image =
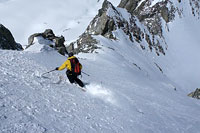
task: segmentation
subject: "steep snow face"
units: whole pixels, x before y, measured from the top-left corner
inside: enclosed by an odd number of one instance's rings
[[[200,105],[198,101],[186,97],[185,91],[182,91],[179,86],[171,81],[164,75],[160,71],[156,65],[152,62],[152,58],[148,56],[139,48],[131,44],[125,34],[119,34],[124,38],[122,41],[116,42],[106,39],[101,36],[95,38],[100,40],[103,48],[97,52],[100,54],[79,54],[78,57],[83,66],[83,71],[91,75],[89,76],[83,75],[82,79],[86,84],[86,92],[81,91],[79,87],[70,84],[65,75],[65,71],[47,73],[44,77],[40,76],[45,72],[49,71],[62,64],[67,58],[53,51],[28,52],[26,51],[21,52],[11,51],[0,51],[0,78],[0,131],[5,132],[25,132],[42,133],[47,132],[49,133],[56,132],[60,133],[67,132],[139,132],[143,133],[150,132],[198,132],[200,121],[196,116],[200,115],[199,109]]]
[[[0,1],[0,22],[8,28],[13,34],[17,42],[19,42],[23,45],[27,45],[28,37],[34,33],[42,32],[46,29],[52,29],[58,35],[62,35],[66,38],[67,42],[71,42],[73,40],[77,39],[79,35],[81,35],[87,27],[87,26],[92,19],[100,8],[104,0],[72,0],[74,1],[68,0],[50,0],[52,1],[46,0],[34,0],[36,1],[28,0],[22,0],[8,1]],[[119,4],[120,0],[111,0],[115,6]]]
[[[165,64],[170,67],[169,71],[168,71],[175,81],[176,81],[184,88],[189,90],[192,88],[193,90],[199,86],[200,86],[200,84],[198,80],[200,77],[200,68],[199,70],[200,64],[199,60],[200,56],[200,53],[198,52],[200,48],[199,41],[200,43],[199,33],[200,35],[200,26],[199,28],[200,22],[198,18],[199,17],[193,17],[192,13],[190,12],[184,12],[183,16],[185,16],[180,19],[178,18],[175,19],[177,20],[172,23],[168,25],[170,30],[168,35],[166,35],[167,41],[169,46],[168,49],[168,56],[171,60],[170,64]],[[186,5],[184,8],[187,9]]]
[[[199,81],[198,81],[200,73],[199,67],[199,61],[200,55],[198,51],[199,47],[200,49],[199,43],[199,39],[198,35],[200,32],[199,24],[200,26],[200,24],[198,12],[199,10],[198,5],[199,3],[197,1],[182,1],[180,2],[176,1],[172,1],[174,5],[177,9],[174,20],[172,22],[168,23],[165,25],[163,25],[163,35],[166,41],[167,45],[166,56],[156,57],[155,59],[158,63],[162,69],[165,74],[172,80],[179,84],[184,91],[188,92],[192,91],[200,85]],[[196,4],[195,13],[193,11],[193,3],[197,2]]]
[[[119,40],[123,42],[124,34],[123,37],[121,32],[125,33],[130,37],[126,39],[133,41],[131,42],[125,42],[131,45],[135,45],[140,46],[146,51],[148,56],[152,58],[152,62],[165,74],[170,77],[170,79],[177,82],[182,88],[184,90],[189,92],[192,89],[199,87],[200,85],[199,81],[198,81],[200,73],[199,67],[198,58],[200,58],[198,41],[199,43],[199,38],[198,36],[200,31],[199,24],[200,26],[199,15],[199,1],[184,1],[180,2],[176,1],[158,1],[149,1],[153,3],[152,9],[147,11],[150,16],[146,16],[145,21],[141,21],[134,17],[130,17],[132,15],[125,10],[120,8],[115,8],[108,4],[108,8],[103,7],[102,10],[105,12],[100,12],[91,23],[88,27],[87,32],[94,35],[98,34],[102,34],[105,30],[108,34],[103,33],[103,36],[110,38],[117,44]],[[164,21],[164,17],[155,16],[156,18],[159,17],[159,26],[154,28],[157,29],[158,27],[160,34],[158,35],[153,35],[147,31],[151,28],[155,26],[154,23],[149,22],[154,22],[154,15],[161,12],[162,8],[158,6],[159,4],[164,7],[171,9],[172,17],[171,21]],[[98,28],[102,30],[101,32],[98,32]],[[159,54],[156,54],[161,56],[156,56],[155,52]],[[151,7],[147,7],[145,8],[150,9]],[[107,17],[104,16],[106,12]],[[151,19],[151,14],[153,14],[153,16]],[[145,2],[144,0],[139,2]],[[144,14],[146,12],[142,10]],[[109,30],[109,26],[111,27]],[[156,13],[152,12],[155,11]],[[101,43],[98,44],[102,45]]]

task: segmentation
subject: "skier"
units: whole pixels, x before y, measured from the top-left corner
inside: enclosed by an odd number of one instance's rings
[[[71,84],[72,83],[77,83],[80,87],[84,87],[84,85],[82,81],[78,78],[79,74],[80,76],[81,74],[82,65],[80,64],[78,59],[74,56],[72,52],[71,52],[67,55],[69,56],[67,60],[59,67],[56,67],[55,71],[56,70],[62,70],[66,68],[67,68],[66,74]]]

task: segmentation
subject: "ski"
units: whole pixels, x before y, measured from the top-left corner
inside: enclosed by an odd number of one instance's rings
[[[53,84],[60,84],[64,78],[63,76],[59,76],[59,80]]]
[[[87,91],[86,88],[81,88],[82,91],[85,92]]]

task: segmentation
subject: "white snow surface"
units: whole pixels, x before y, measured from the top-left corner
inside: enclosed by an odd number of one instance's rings
[[[156,3],[164,1],[165,0],[150,0],[151,2],[150,8],[151,7],[153,7]]]
[[[81,78],[86,84],[87,91],[83,92],[80,88],[75,85],[70,84],[65,75],[65,71],[53,72],[41,77],[43,73],[55,68],[65,61],[66,57],[60,55],[53,51],[43,51],[39,53],[25,51],[21,52],[13,51],[0,51],[1,62],[0,77],[0,129],[2,133],[13,132],[19,133],[24,132],[42,133],[46,132],[50,133],[54,132],[58,133],[69,132],[144,132],[187,132],[191,131],[195,132],[199,130],[200,121],[198,117],[200,115],[199,108],[199,101],[187,97],[185,92],[178,87],[174,90],[175,84],[157,70],[145,55],[136,47],[119,43],[115,44],[105,38],[99,37],[102,41],[104,52],[99,50],[99,54],[80,54],[78,57],[83,66],[83,71],[91,75],[90,77],[85,75]],[[61,83],[56,84],[60,76],[63,77]],[[132,64],[137,63],[141,70]],[[113,47],[115,51],[111,49],[106,47]],[[127,58],[131,54],[133,58]],[[134,54],[130,52],[135,51]]]
[[[185,132],[196,133],[200,131],[200,124],[199,113],[200,104],[198,100],[190,98],[186,95],[199,86],[200,65],[199,61],[200,55],[199,51],[200,47],[199,44],[200,24],[198,19],[194,17],[186,10],[183,18],[176,18],[174,22],[168,24],[169,29],[169,33],[164,35],[168,44],[168,49],[165,56],[162,55],[158,57],[155,53],[147,50],[142,50],[138,44],[130,42],[127,36],[120,30],[114,32],[115,36],[121,39],[116,41],[109,40],[101,36],[94,37],[100,41],[101,49],[97,50],[95,54],[82,54],[76,55],[83,66],[83,71],[91,75],[89,77],[83,74],[80,78],[86,85],[86,92],[84,92],[76,85],[70,84],[65,74],[65,71],[57,71],[47,74],[43,78],[41,75],[59,66],[68,58],[60,55],[46,45],[54,42],[46,42],[41,37],[34,40],[35,44],[25,51],[20,51],[0,50],[0,114],[0,133],[20,133],[24,132],[31,133],[64,133],[79,132],[86,133],[103,132],[108,133],[115,132],[138,133],[170,133]],[[15,0],[5,1],[0,1],[0,7],[4,4],[5,8],[14,5],[21,1],[23,5],[27,5],[25,0]],[[20,32],[17,26],[19,23],[15,21],[13,28],[21,37],[23,41],[24,32]],[[3,21],[9,22],[10,17],[4,14],[4,18],[0,18],[0,22]],[[117,10],[128,19],[128,13],[121,9]],[[51,26],[58,30],[55,34],[62,32],[60,25]],[[34,25],[37,33],[40,26]],[[163,74],[155,64],[155,63],[162,68]],[[54,4],[51,0],[44,4]],[[34,30],[26,29],[27,33]],[[189,8],[185,3],[184,8]],[[50,19],[55,20],[50,17],[45,18]],[[73,30],[81,32],[78,29]],[[72,37],[76,38],[74,33]],[[40,8],[36,5],[35,8]],[[32,22],[27,22],[32,25]]]

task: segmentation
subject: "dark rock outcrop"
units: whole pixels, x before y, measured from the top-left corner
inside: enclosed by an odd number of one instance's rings
[[[128,12],[137,17],[140,21],[141,22],[148,27],[148,30],[152,33],[150,34],[162,36],[162,25],[161,18],[167,23],[173,20],[175,16],[174,14],[176,9],[175,8],[172,3],[168,0],[156,3],[155,5],[151,6],[152,3],[148,0],[146,0],[141,3],[141,0],[122,0],[118,7],[124,8],[127,9]]]
[[[120,4],[117,6],[119,7],[127,9],[127,11],[128,11],[133,14],[133,13],[136,8],[138,4],[141,0],[121,0]]]
[[[200,99],[200,88],[197,88],[195,91],[187,95],[193,98]]]
[[[85,33],[84,32],[76,42],[72,42],[67,48],[67,51],[75,53],[83,52],[84,53],[91,53],[95,51],[95,49],[96,49],[100,48],[97,46],[98,42],[97,40],[92,37],[92,35]]]
[[[173,20],[174,15],[175,7],[174,9],[173,3],[168,0],[166,0],[159,2],[152,6],[150,5],[152,4],[151,1],[147,0],[141,1],[143,0],[121,0],[120,4],[117,6],[119,7],[127,9],[127,11],[133,15],[137,16],[138,17],[140,21],[146,21],[146,19],[151,18],[155,18],[155,16],[160,17],[158,18],[162,18],[167,22],[169,22],[172,18]]]
[[[200,1],[198,0],[190,0],[190,5],[192,10],[192,14],[195,16],[198,16],[198,19],[200,19]]]
[[[13,50],[23,50],[22,46],[18,43],[16,43],[14,38],[10,31],[5,27],[1,24],[0,25],[0,49]]]
[[[48,45],[51,47],[56,49],[54,50],[57,50],[60,54],[64,55],[68,53],[66,48],[64,44],[65,40],[65,39],[62,35],[61,37],[55,36],[55,35],[51,29],[47,29],[42,33],[36,33],[32,35],[28,38],[28,47],[27,45],[26,49],[30,47],[31,45],[35,45],[34,44],[33,42],[35,37],[39,37],[40,36],[47,40],[53,41],[55,44],[56,45]]]
[[[90,24],[86,30],[86,33],[89,34],[98,35],[102,35],[106,37],[110,38],[110,34],[112,34],[111,32],[117,29],[115,24],[115,20],[111,17],[110,18],[107,14],[107,11],[109,7],[115,11],[117,14],[118,12],[113,5],[109,2],[105,0],[103,4],[101,9],[99,11],[98,15],[95,16],[95,17]]]

